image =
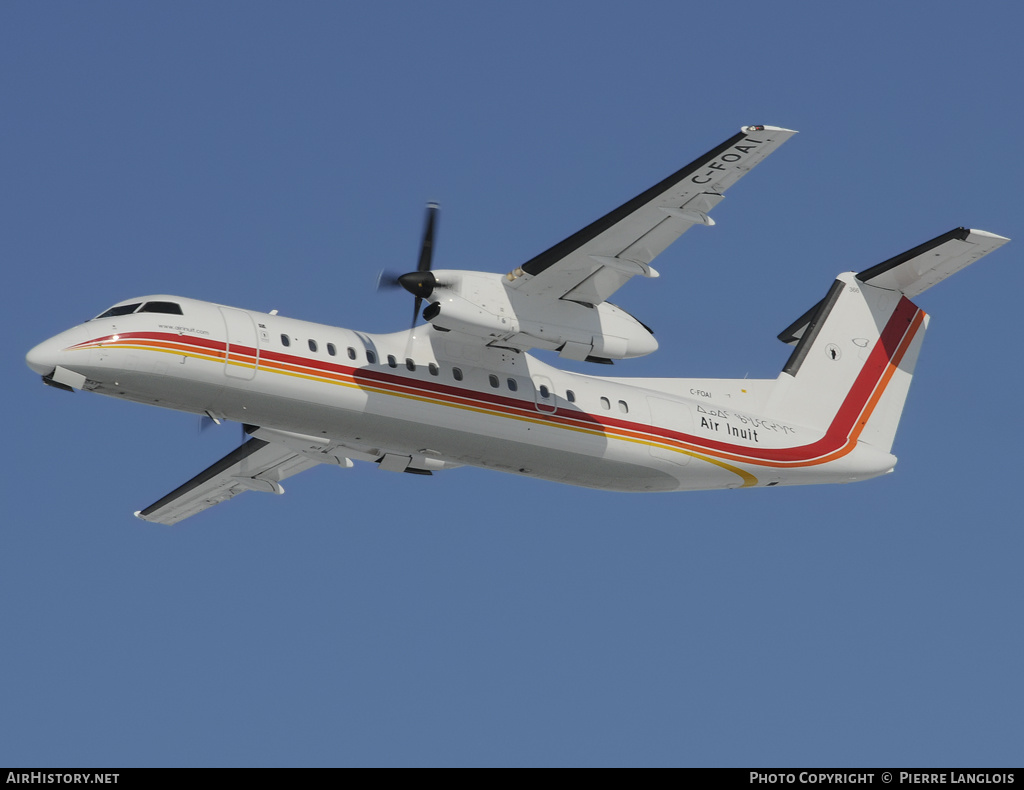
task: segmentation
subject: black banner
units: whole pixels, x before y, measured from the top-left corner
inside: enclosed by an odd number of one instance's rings
[[[852,769],[815,768],[755,769],[692,767],[681,769],[687,772],[705,774],[707,779],[754,786],[861,785],[881,787],[919,785],[955,785],[964,790],[973,785],[1019,785],[1024,790],[1024,774],[1021,769],[958,768],[954,769],[900,768]],[[0,777],[5,785],[71,785],[134,786],[143,782],[152,782],[154,772],[215,770],[220,774],[227,772],[249,772],[268,769],[244,768],[200,769],[184,768],[127,768],[80,769],[2,768]],[[341,770],[320,768],[315,770]]]

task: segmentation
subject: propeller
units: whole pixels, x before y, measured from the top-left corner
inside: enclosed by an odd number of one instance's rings
[[[426,206],[426,216],[417,269],[413,272],[401,274],[386,270],[381,272],[377,281],[377,290],[392,290],[400,287],[412,294],[415,298],[412,326],[414,327],[422,306],[423,300],[428,297],[439,284],[431,271],[435,236],[439,211],[438,204],[431,202]]]

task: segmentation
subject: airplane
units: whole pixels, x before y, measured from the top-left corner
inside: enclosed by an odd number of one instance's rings
[[[130,298],[30,349],[25,361],[47,384],[64,390],[81,390],[240,423],[249,438],[234,451],[135,515],[146,521],[171,525],[246,491],[283,493],[282,480],[321,463],[349,469],[357,461],[377,464],[380,470],[428,475],[463,465],[581,486],[623,492],[660,492],[854,482],[890,473],[897,461],[891,449],[929,318],[911,299],[1009,241],[986,231],[956,228],[859,273],[840,273],[824,297],[778,336],[794,349],[776,379],[640,378],[586,375],[549,365],[530,351],[551,351],[563,358],[602,364],[648,355],[659,347],[649,327],[608,300],[634,276],[657,278],[652,260],[692,226],[714,226],[710,213],[730,187],[796,133],[778,126],[747,126],[696,160],[507,274],[431,268],[438,206],[429,204],[416,271],[382,277],[382,285],[403,288],[415,296],[413,328],[388,334],[373,334],[166,294]]]

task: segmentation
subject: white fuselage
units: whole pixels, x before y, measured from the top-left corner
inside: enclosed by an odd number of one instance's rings
[[[386,470],[427,472],[468,465],[607,490],[645,492],[854,481],[890,471],[896,458],[845,437],[762,416],[775,380],[625,379],[580,375],[555,368],[526,353],[484,346],[477,339],[425,325],[406,332],[376,335],[179,297],[153,296],[134,301],[168,300],[181,305],[183,314],[138,313],[92,320],[48,340],[28,353],[28,364],[45,376],[56,368],[84,378],[83,389],[129,400],[256,425],[287,436],[314,437],[339,457],[378,463]]]

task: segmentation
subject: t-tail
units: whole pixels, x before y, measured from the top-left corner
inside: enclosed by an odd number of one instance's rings
[[[860,273],[840,274],[825,297],[778,336],[795,347],[769,398],[766,410],[771,417],[820,431],[849,447],[859,442],[887,455],[891,450],[929,318],[910,299],[1004,244],[1009,239],[983,231],[958,228]]]

